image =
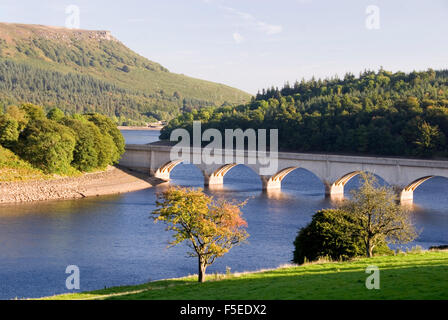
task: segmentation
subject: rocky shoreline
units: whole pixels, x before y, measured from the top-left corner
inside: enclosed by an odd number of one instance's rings
[[[149,188],[162,182],[161,180],[153,178],[121,168],[113,167],[109,167],[104,171],[92,173],[87,173],[79,177],[70,177],[45,180],[18,182],[0,182],[0,204],[13,203],[24,203],[37,201],[75,199],[105,195],[125,193]]]

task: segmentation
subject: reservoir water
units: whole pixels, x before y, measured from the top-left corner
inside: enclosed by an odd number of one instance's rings
[[[168,186],[162,185],[156,187],[128,194],[71,201],[62,201],[0,206],[0,299],[38,297],[68,292],[65,286],[67,265],[77,265],[80,269],[81,291],[120,285],[137,284],[156,279],[178,277],[196,273],[196,260],[186,256],[187,246],[166,249],[170,237],[163,224],[154,224],[149,215],[155,207],[156,194]],[[225,272],[227,265],[232,271],[248,271],[276,267],[292,260],[293,242],[299,228],[307,225],[314,211],[334,205],[324,197],[324,186],[312,173],[299,169],[288,175],[283,184],[282,192],[268,197],[261,189],[261,182],[256,174],[244,166],[237,166],[226,175],[223,190],[209,192],[215,195],[240,200],[249,200],[243,209],[244,217],[248,222],[249,242],[233,249],[209,268],[208,272]],[[412,216],[421,233],[419,238],[406,246],[421,245],[424,249],[434,245],[448,244],[448,179],[435,177],[417,188]],[[192,165],[180,165],[174,169],[172,184],[197,187],[203,187],[202,173]],[[159,133],[155,131],[123,131],[127,142],[140,144],[157,141]],[[357,187],[358,182],[356,178],[348,183],[346,192]]]

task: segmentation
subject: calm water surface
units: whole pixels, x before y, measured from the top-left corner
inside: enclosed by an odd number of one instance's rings
[[[68,265],[78,265],[81,271],[81,291],[90,290],[119,285],[136,284],[152,280],[182,276],[196,273],[196,261],[186,256],[186,246],[165,249],[170,235],[164,229],[164,224],[154,224],[150,217],[150,212],[155,209],[155,195],[167,186],[159,186],[145,190],[121,195],[71,201],[46,202],[28,205],[0,205],[0,299],[8,299],[19,297],[37,297],[67,292],[65,285],[65,270]],[[261,191],[261,182],[256,174],[244,166],[237,166],[226,175],[224,190],[210,192],[216,195],[243,200],[248,199],[248,204],[243,208],[244,216],[248,222],[249,243],[235,248],[209,268],[208,272],[225,272],[226,266],[231,267],[232,271],[245,271],[276,267],[291,260],[293,248],[292,243],[299,228],[306,225],[315,211],[332,205],[324,196],[324,186],[312,173],[299,169],[290,174],[283,183],[283,192],[268,196]],[[420,238],[409,246],[420,245],[425,248],[433,245],[448,244],[448,179],[434,178],[420,186],[415,193],[415,208],[412,215],[421,233]],[[174,169],[172,184],[203,187],[202,173],[192,165],[180,165]],[[124,131],[127,143],[145,143],[157,141],[158,131]],[[346,192],[357,187],[358,181],[354,179],[348,183]]]

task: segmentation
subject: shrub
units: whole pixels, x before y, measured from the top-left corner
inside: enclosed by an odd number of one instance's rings
[[[448,245],[441,245],[437,246],[432,246],[428,249],[431,250],[448,250]]]
[[[51,120],[58,121],[62,120],[65,116],[63,111],[58,108],[54,108],[50,110],[47,115],[47,118]]]
[[[26,113],[26,116],[30,121],[33,120],[43,119],[46,118],[45,112],[41,106],[38,106],[30,103],[21,104],[19,108]]]
[[[62,124],[72,129],[74,133],[76,142],[71,165],[79,171],[88,172],[99,167],[98,162],[98,157],[99,151],[97,139],[101,139],[101,134],[98,128],[92,123],[88,121],[84,121],[68,118],[61,119]]]
[[[126,65],[125,65],[120,69],[124,72],[129,73],[130,72],[130,68]]]
[[[20,181],[41,179],[45,179],[46,177],[41,170],[35,168],[29,163],[21,159],[14,153],[10,150],[0,146],[0,182]]]
[[[19,125],[17,121],[8,114],[4,114],[6,115],[0,115],[0,144],[6,147],[10,147],[16,142],[17,142],[19,135]]]
[[[118,162],[125,150],[125,141],[123,136],[115,123],[111,119],[106,116],[98,114],[85,114],[86,119],[94,123],[100,130],[103,135],[109,135],[112,139],[113,143],[113,147],[106,152],[110,152],[111,164],[119,163]],[[102,143],[108,145],[107,136]]]
[[[66,173],[70,171],[71,167],[70,165],[73,160],[73,153],[75,148],[76,140],[74,136],[75,134],[72,130],[54,121],[45,119],[31,120],[26,129],[20,135],[18,144],[16,148],[17,153],[24,159],[28,161],[36,167],[41,169],[47,173]]]
[[[117,162],[119,160],[113,161],[115,153],[110,150],[116,150],[116,146],[112,137],[108,134],[104,134],[98,131],[99,132],[95,133],[96,137],[95,142],[96,140],[96,147],[98,151],[98,168],[104,168]]]
[[[18,122],[18,128],[19,132],[23,131],[28,123],[30,121],[29,120],[25,111],[16,106],[9,106],[7,109],[7,114],[13,118]]]
[[[293,255],[293,262],[301,264],[307,261],[315,261],[322,257],[328,257],[334,260],[347,260],[354,257],[365,255],[363,240],[355,234],[356,226],[350,215],[344,211],[339,209],[327,209],[319,211],[314,215],[310,224],[300,230],[294,242],[295,249]],[[376,250],[375,253],[380,253],[391,252],[383,242]]]

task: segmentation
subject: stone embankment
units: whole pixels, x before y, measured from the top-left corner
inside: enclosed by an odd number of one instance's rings
[[[0,182],[0,203],[15,203],[39,201],[52,200],[73,199],[123,193],[146,189],[162,182],[161,180],[115,167],[109,167],[107,170],[99,172],[85,174],[79,177],[56,178],[49,180],[45,180],[18,182]]]

